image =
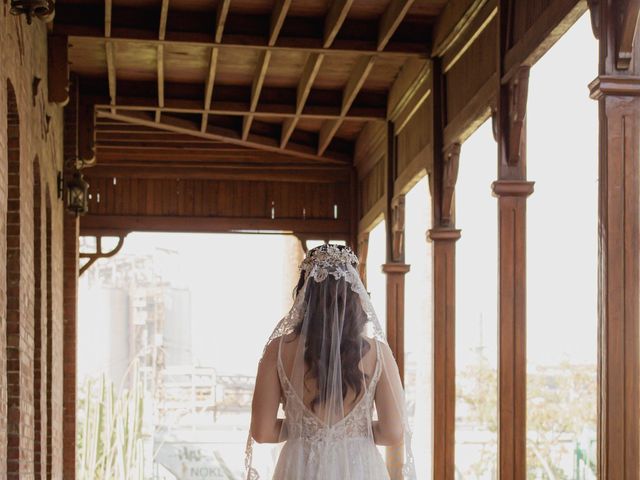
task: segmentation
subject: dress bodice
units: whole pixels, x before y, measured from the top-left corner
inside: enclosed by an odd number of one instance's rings
[[[327,424],[314,413],[310,409],[295,390],[285,371],[279,347],[277,358],[277,370],[284,397],[284,410],[286,418],[285,422],[287,427],[287,440],[300,439],[309,446],[319,442],[336,441],[348,438],[372,438],[371,425],[376,387],[382,372],[380,347],[375,341],[376,358],[375,368],[370,380],[366,386],[364,392],[350,411],[340,420],[330,425]]]

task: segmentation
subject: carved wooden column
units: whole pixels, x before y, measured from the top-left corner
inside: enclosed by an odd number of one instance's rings
[[[411,267],[405,263],[404,231],[405,227],[405,195],[394,195],[394,186],[397,175],[396,140],[393,122],[388,122],[386,169],[386,263],[382,265],[382,269],[386,276],[386,334],[388,342],[398,366],[401,379],[404,384],[404,324],[405,276]],[[404,457],[404,450],[403,445],[386,448],[386,461],[391,480],[401,480]]]
[[[599,101],[599,361],[598,384],[598,477],[602,480],[637,480],[640,476],[640,263],[640,55],[636,27],[640,5],[634,1],[624,2],[603,1],[591,3],[594,30],[600,41],[600,56],[599,77],[590,84],[591,96]]]
[[[432,429],[433,441],[433,480],[453,480],[455,476],[455,296],[456,289],[455,272],[456,241],[461,237],[461,231],[455,228],[455,193],[461,147],[459,143],[443,146],[445,95],[441,60],[436,58],[432,60],[433,98],[432,133],[433,167],[430,173],[429,184],[432,201],[432,227],[428,232],[427,237],[432,243],[433,325],[433,425]]]
[[[411,267],[404,262],[404,196],[400,196],[394,200],[390,222],[392,234],[391,236],[392,256],[381,268],[386,275],[386,326],[387,340],[396,360],[401,378],[404,384],[404,315],[405,293],[405,276]],[[403,454],[404,450],[401,445],[387,448],[387,465],[391,480],[402,479]]]
[[[433,401],[433,464],[434,480],[453,480],[455,472],[454,440],[455,428],[455,269],[456,242],[461,236],[460,230],[454,228],[453,218],[450,213],[430,229],[427,238],[433,242],[432,254],[433,282],[433,380],[434,384]],[[459,145],[458,144],[444,157],[447,166],[443,181],[454,186],[459,158]],[[435,210],[449,209],[448,213],[453,211],[453,189],[443,188],[439,197],[433,196],[433,202]],[[438,192],[432,186],[432,192]]]
[[[533,182],[526,181],[526,109],[529,67],[519,68],[511,80],[500,86],[498,109],[494,122],[498,147],[498,180],[493,183],[493,191],[498,199],[499,258],[498,347],[498,375],[499,379],[498,398],[498,467],[500,480],[524,480],[526,476],[526,199],[533,191]]]
[[[405,263],[404,252],[404,229],[405,203],[404,194],[394,199],[390,220],[392,255],[382,267],[383,271],[386,275],[386,321],[387,339],[397,362],[401,377],[404,383],[404,308],[405,296],[404,289],[406,273],[410,270],[410,266]]]

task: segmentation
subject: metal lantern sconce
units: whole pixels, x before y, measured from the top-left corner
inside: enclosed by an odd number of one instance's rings
[[[88,212],[88,203],[89,197],[88,192],[89,184],[84,180],[82,175],[78,169],[74,173],[72,178],[66,183],[66,206],[67,210],[76,215],[82,215]]]
[[[31,24],[34,17],[43,18],[41,17],[46,17],[53,13],[55,4],[53,0],[11,0],[11,5],[10,12],[14,15],[26,15],[27,23]]]

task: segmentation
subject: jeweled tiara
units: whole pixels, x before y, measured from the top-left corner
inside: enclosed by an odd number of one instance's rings
[[[315,267],[325,268],[338,267],[347,264],[349,264],[355,267],[359,264],[359,260],[353,251],[349,247],[331,244],[325,244],[308,251],[306,257],[301,264],[300,269],[308,271]]]

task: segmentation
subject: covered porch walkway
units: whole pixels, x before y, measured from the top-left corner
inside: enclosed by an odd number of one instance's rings
[[[427,176],[431,198],[431,228],[425,233],[432,252],[433,393],[433,451],[413,453],[432,458],[434,480],[455,479],[455,242],[465,233],[456,227],[455,194],[459,163],[464,161],[464,143],[485,120],[491,119],[498,151],[493,189],[498,205],[498,467],[500,480],[526,479],[526,202],[535,189],[526,172],[526,119],[529,69],[588,10],[600,48],[599,76],[583,80],[600,109],[599,190],[599,229],[598,478],[614,480],[640,479],[640,49],[636,42],[639,1],[524,0],[7,0],[0,9],[0,193],[0,251],[5,262],[0,279],[0,479],[76,478],[76,346],[79,277],[88,263],[116,252],[101,250],[102,237],[120,237],[122,243],[131,232],[282,232],[306,240],[342,240],[357,250],[365,276],[370,231],[384,218],[386,227],[386,332],[403,375],[405,291],[405,194]],[[96,252],[80,252],[79,237],[96,236]],[[395,456],[388,455],[389,469],[396,473]],[[79,173],[90,186],[85,191]]]

